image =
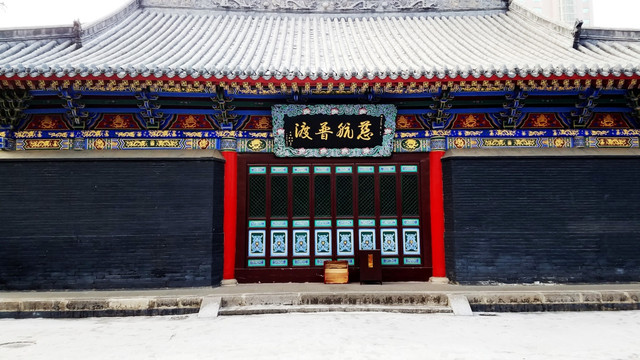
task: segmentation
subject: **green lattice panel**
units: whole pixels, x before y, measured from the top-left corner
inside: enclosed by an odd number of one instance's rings
[[[358,175],[358,211],[360,216],[375,216],[375,192],[373,191],[374,187],[374,175]]]
[[[402,216],[419,216],[419,209],[418,174],[401,174],[401,185],[402,207]]]
[[[309,185],[310,181],[308,176],[294,176],[292,181],[293,191],[293,195],[292,199],[293,205],[293,217],[309,217]]]
[[[353,195],[352,176],[348,175],[349,176],[336,176],[336,202],[337,216],[353,216]]]
[[[271,176],[271,217],[287,217],[288,204],[287,177],[283,176]]]
[[[393,216],[397,215],[396,208],[396,179],[395,175],[380,175],[380,216]]]
[[[315,184],[314,185],[315,191],[314,195],[315,199],[315,217],[331,217],[331,180],[329,175],[316,175],[314,179]]]
[[[265,206],[266,202],[266,176],[255,175],[253,176],[249,176],[249,187],[248,191],[249,203],[249,217],[258,217],[258,218],[266,216],[266,210]]]

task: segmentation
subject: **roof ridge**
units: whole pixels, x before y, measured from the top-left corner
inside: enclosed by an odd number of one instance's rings
[[[399,0],[328,0],[324,1],[320,0],[140,0],[143,7],[201,9],[203,10],[273,12],[328,13],[387,13],[391,12],[402,13],[410,13],[423,12],[430,13],[502,10],[506,12],[509,0]]]
[[[537,27],[549,30],[566,39],[566,43],[562,42],[562,44],[573,48],[576,28],[568,26],[562,23],[542,16],[534,12],[528,8],[519,4],[512,0],[510,0],[509,7],[509,13],[513,14],[530,24],[531,24]]]
[[[83,39],[87,38],[89,39],[97,35],[111,26],[123,20],[134,12],[142,7],[141,0],[132,0],[131,2],[125,5],[119,9],[86,27],[82,32]]]
[[[80,26],[80,21],[75,21],[70,25],[60,25],[37,27],[11,28],[0,28],[0,42],[5,41],[49,40],[71,39],[75,42],[82,42],[82,40],[88,39],[100,33],[111,26],[119,22],[141,7],[141,0],[134,0],[114,12],[91,24],[85,28]]]
[[[613,41],[625,41],[640,42],[640,29],[621,29],[599,28],[583,28],[581,34],[580,39],[581,41],[586,40]]]
[[[59,26],[36,27],[14,28],[10,28],[0,29],[0,42],[7,41],[17,41],[42,40],[73,39],[75,34],[74,31],[74,26],[61,25]]]

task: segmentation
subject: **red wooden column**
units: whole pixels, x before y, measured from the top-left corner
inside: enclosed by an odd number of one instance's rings
[[[432,263],[433,273],[430,282],[441,283],[448,283],[449,281],[446,276],[444,241],[444,209],[443,186],[442,164],[441,160],[446,150],[446,138],[431,138],[431,150],[429,158],[430,169],[430,197],[431,231],[432,257]]]
[[[224,190],[224,221],[223,225],[224,241],[223,279],[221,285],[226,286],[232,286],[237,284],[235,276],[236,239],[237,217],[237,162],[236,139],[221,139],[221,150],[225,159]]]

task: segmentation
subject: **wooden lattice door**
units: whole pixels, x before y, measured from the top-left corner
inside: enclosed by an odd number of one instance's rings
[[[245,195],[239,199],[244,202],[244,208],[239,211],[240,218],[238,250],[244,252],[238,256],[238,279],[249,281],[322,281],[321,270],[326,260],[346,260],[352,268],[352,273],[357,277],[359,250],[380,249],[385,280],[427,280],[427,270],[430,266],[429,251],[428,205],[426,160],[414,157],[405,159],[355,162],[351,161],[318,161],[312,163],[296,160],[286,163],[279,159],[258,163],[247,160],[244,172]]]

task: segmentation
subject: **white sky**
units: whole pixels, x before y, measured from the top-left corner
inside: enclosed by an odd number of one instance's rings
[[[93,0],[0,0],[0,3],[4,3],[4,7],[0,7],[0,28],[15,27],[27,27],[57,25],[66,25],[71,26],[74,19],[79,19],[85,26],[109,15],[132,1],[130,0],[103,0],[99,1]],[[594,0],[594,26],[601,27],[636,28],[640,30],[640,0]]]

